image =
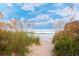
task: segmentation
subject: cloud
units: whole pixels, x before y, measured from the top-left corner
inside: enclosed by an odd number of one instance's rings
[[[25,19],[22,17],[21,16],[20,21],[24,21]]]
[[[33,18],[27,20],[32,21],[34,22],[36,26],[41,25],[45,25],[49,23],[48,19],[49,20],[50,19],[49,14],[39,14],[39,15]]]
[[[13,7],[12,3],[7,3],[7,6],[12,7]]]
[[[48,11],[50,12],[54,12],[59,15],[63,17],[59,19],[54,19],[50,17],[49,18],[50,13],[41,15],[39,15],[35,18],[33,19],[37,21],[37,23],[35,24],[40,25],[46,25],[50,23],[53,24],[57,25],[55,24],[64,24],[71,21],[70,19],[73,17],[74,12],[75,11],[71,9],[73,8],[67,7],[63,9],[51,10]],[[47,19],[47,20],[46,21],[46,19]],[[42,22],[39,22],[40,21]],[[43,23],[43,21],[44,21],[44,22]]]
[[[57,26],[58,24],[62,25],[61,24],[63,25],[67,22],[69,22],[69,20],[71,17],[71,16],[64,18],[54,19],[48,16],[51,14],[43,14],[41,15],[41,14],[37,16],[37,17],[29,19],[30,21],[34,21],[35,22],[35,26],[39,26],[42,25],[40,26],[45,25],[51,24]]]
[[[79,20],[79,11],[76,11],[74,16],[74,20]]]
[[[49,14],[42,14],[44,15],[39,15],[36,17],[28,20],[33,21],[34,21],[36,26],[43,25],[52,24],[56,24],[57,23],[58,25],[59,22],[64,23],[64,20],[60,19],[54,19],[50,17],[49,18]]]
[[[67,7],[62,10],[58,10],[60,15],[62,16],[66,16],[74,14],[73,13],[72,8],[68,7]]]
[[[54,4],[54,6],[62,6],[64,4],[62,3],[58,3]]]
[[[49,14],[44,14],[42,15],[38,15],[36,18],[37,21],[45,21],[49,19],[49,17],[50,19]]]
[[[74,16],[73,14],[74,20],[79,20],[79,10],[77,6],[79,6],[79,4],[77,4],[77,5],[74,9]]]
[[[50,18],[49,15],[50,14],[39,14],[39,15],[33,18],[29,19],[31,21],[41,22],[42,21],[46,21]]]
[[[26,10],[34,11],[34,7],[37,7],[43,5],[40,3],[28,3],[24,4],[21,8],[21,9]]]
[[[22,6],[25,4],[23,3],[17,3],[17,5]]]
[[[61,9],[53,10],[49,10],[49,12],[53,13],[54,12],[59,15],[63,17],[70,16],[68,15],[73,15],[73,11],[72,8],[68,7],[63,8],[65,9]]]

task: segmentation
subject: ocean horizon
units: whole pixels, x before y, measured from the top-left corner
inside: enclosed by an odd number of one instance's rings
[[[56,33],[54,32],[58,31],[56,32],[61,31],[64,29],[25,29],[24,31],[37,33]]]
[[[55,32],[57,32],[62,30],[64,29],[29,29],[31,30],[26,31],[30,33],[33,32],[35,32],[31,34],[34,34],[37,38],[38,36],[40,40],[50,41],[54,39],[53,38],[55,34]]]

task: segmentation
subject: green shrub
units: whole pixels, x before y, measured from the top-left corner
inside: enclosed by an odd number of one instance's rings
[[[56,40],[54,43],[54,49],[51,51],[54,52],[54,55],[61,56],[78,56],[79,54],[79,40],[78,40],[75,38],[73,38],[68,35],[62,34],[64,35],[59,35],[59,37],[57,36],[56,38],[56,35],[54,39]]]
[[[60,40],[55,44],[54,53],[57,55],[71,55],[68,53],[71,53],[72,45],[72,41],[65,38],[62,39],[64,40]]]

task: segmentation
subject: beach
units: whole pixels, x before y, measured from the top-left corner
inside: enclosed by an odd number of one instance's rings
[[[52,42],[54,34],[46,33],[41,34],[43,33],[39,34],[36,34],[39,36],[41,45],[33,45],[30,47],[29,48],[31,51],[28,56],[51,56],[52,46],[53,48]]]

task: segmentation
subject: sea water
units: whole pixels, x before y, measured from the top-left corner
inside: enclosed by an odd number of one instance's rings
[[[36,29],[29,32],[33,32],[35,33],[31,33],[34,35],[35,35],[35,36],[40,38],[40,40],[50,41],[54,39],[53,38],[55,34],[56,31],[55,29],[50,30],[52,29],[40,29],[42,30],[38,29]],[[59,30],[57,30],[57,31],[61,31]]]
[[[41,39],[39,40],[43,40],[48,41],[53,40],[54,34],[56,33],[37,33],[36,35]]]

